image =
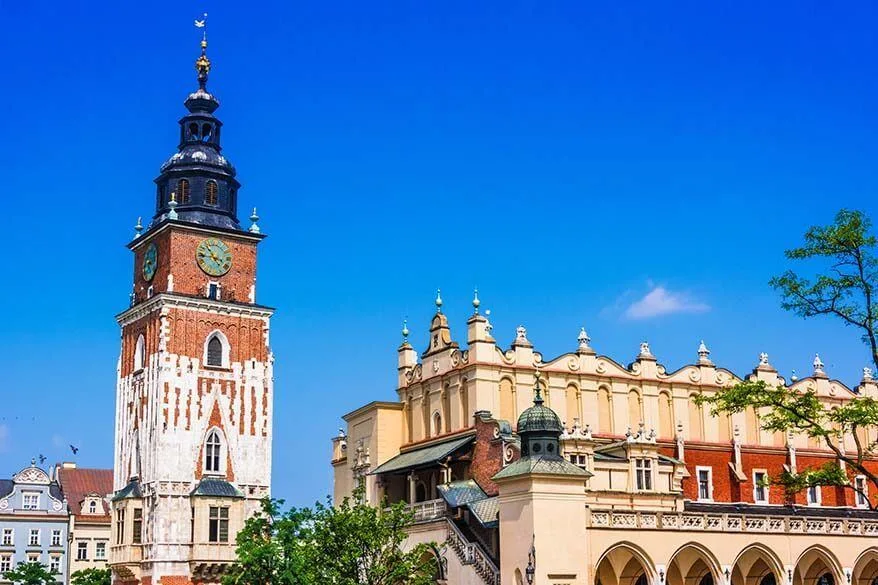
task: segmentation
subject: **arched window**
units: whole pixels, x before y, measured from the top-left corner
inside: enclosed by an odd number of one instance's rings
[[[144,349],[145,342],[143,334],[140,334],[138,337],[135,345],[133,366],[135,371],[143,369],[144,365],[144,355],[145,347]]]
[[[202,133],[201,138],[202,142],[209,142],[211,138],[212,134],[212,126],[205,122],[202,126]]]
[[[703,440],[703,408],[695,402],[696,394],[692,394],[689,398],[688,408],[689,422],[689,440],[694,441],[699,441]]]
[[[754,408],[750,407],[745,410],[746,444],[753,445],[758,445],[760,442],[760,425],[757,412]]]
[[[672,403],[670,394],[666,392],[660,392],[659,397],[659,438],[673,438],[674,434],[672,408]]]
[[[92,514],[96,514],[97,512],[97,504],[93,499],[89,504],[89,513]]]
[[[217,337],[213,337],[208,343],[207,356],[207,365],[221,367],[222,365],[222,343]]]
[[[442,418],[439,412],[435,412],[433,416],[433,436],[437,436],[442,434]]]
[[[628,395],[628,426],[634,431],[638,428],[643,419],[640,394],[636,389],[630,389]]]
[[[199,128],[197,123],[194,122],[189,124],[189,135],[190,139],[198,140],[199,136]]]
[[[515,411],[513,387],[512,381],[508,378],[504,378],[500,380],[499,387],[499,419],[514,422]]]
[[[221,460],[222,444],[219,433],[213,429],[208,435],[205,445],[205,460],[204,468],[206,472],[217,473],[221,472]]]
[[[613,433],[612,416],[612,409],[610,392],[607,388],[601,387],[598,391],[598,432],[608,434]]]
[[[566,416],[566,427],[572,427],[577,421],[581,420],[579,410],[579,395],[577,387],[570,383],[565,390]]]
[[[186,179],[181,179],[178,181],[177,192],[177,203],[181,204],[185,204],[189,203],[191,194],[189,181]]]
[[[218,201],[218,187],[216,181],[212,180],[208,180],[205,187],[205,203],[208,205],[217,205]]]

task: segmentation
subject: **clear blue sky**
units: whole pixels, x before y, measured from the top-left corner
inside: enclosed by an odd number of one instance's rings
[[[597,350],[627,363],[645,338],[661,361],[673,369],[693,360],[699,339],[706,339],[716,363],[746,374],[765,350],[782,373],[807,374],[818,350],[830,375],[855,384],[868,357],[854,332],[830,321],[803,321],[782,311],[766,280],[787,266],[781,251],[796,244],[807,225],[828,222],[843,205],[876,214],[878,139],[878,12],[872,3],[850,1],[835,9],[824,2],[321,2],[263,3],[171,1],[143,3],[0,2],[3,90],[0,94],[0,171],[6,215],[0,306],[5,308],[0,337],[0,477],[7,477],[40,452],[53,461],[70,457],[66,444],[80,445],[80,465],[112,466],[114,385],[119,335],[113,316],[126,307],[132,272],[128,242],[137,215],[151,216],[158,166],[174,151],[184,96],[194,88],[198,35],[191,21],[206,9],[210,14],[212,73],[209,87],[221,100],[225,152],[240,170],[242,211],[258,205],[267,239],[260,250],[259,302],[278,307],[271,334],[276,363],[274,493],[292,503],[307,504],[331,491],[330,442],[342,414],[372,399],[394,399],[396,353],[401,319],[408,314],[415,344],[423,346],[436,288],[441,287],[456,340],[463,341],[472,288],[477,284],[500,341],[507,346],[520,323],[547,358],[574,348],[580,324],[586,326]]]

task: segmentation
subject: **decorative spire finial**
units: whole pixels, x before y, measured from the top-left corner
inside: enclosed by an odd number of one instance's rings
[[[590,339],[583,325],[580,330],[577,340],[578,340],[580,350],[585,350],[590,349],[589,345]]]
[[[541,387],[540,382],[541,374],[539,370],[536,370],[534,375],[535,379],[534,386],[534,394],[535,392],[534,401],[534,405],[542,405],[544,401],[541,395]]]
[[[194,23],[196,27],[202,29],[203,33],[202,39],[200,44],[201,48],[201,54],[195,63],[195,67],[198,73],[198,80],[200,89],[205,90],[208,76],[211,67],[211,63],[206,54],[206,50],[208,45],[207,38],[207,14],[205,11],[201,20],[196,19]]]
[[[769,364],[768,359],[769,355],[765,352],[761,352],[759,355],[759,365],[762,366],[768,366]]]
[[[653,357],[648,342],[645,341],[640,344],[640,350],[639,357]]]
[[[816,353],[813,361],[814,373],[817,374],[824,374],[824,365],[822,361],[819,356],[819,353]]]
[[[479,311],[480,301],[478,297],[478,288],[474,288],[474,297],[472,301],[472,304],[474,308],[474,314],[478,315]]]
[[[872,368],[868,367],[864,367],[862,371],[863,377],[863,381],[872,381],[873,379],[873,372]]]
[[[141,237],[140,236],[143,230],[143,226],[141,221],[142,217],[138,217],[136,225],[134,227],[136,233],[135,234],[135,238]]]
[[[441,296],[441,289],[437,289],[437,295],[435,300],[435,304],[437,308],[437,313],[441,313],[441,309],[443,302]]]
[[[403,324],[402,332],[403,338],[403,343],[406,344],[408,343],[408,337],[410,332],[407,326],[407,319],[404,319]]]
[[[249,232],[254,233],[260,233],[260,229],[257,223],[260,217],[257,214],[257,210],[254,206],[251,216],[249,218],[252,223],[249,229]]]
[[[697,351],[699,358],[699,362],[706,363],[704,362],[709,362],[710,351],[703,340],[701,340]]]
[[[168,214],[168,218],[175,221],[178,217],[176,210],[178,204],[176,200],[176,193],[172,191],[170,198],[170,202],[169,200],[168,206],[170,210]]]

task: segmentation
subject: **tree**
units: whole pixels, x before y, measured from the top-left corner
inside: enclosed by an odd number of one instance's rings
[[[71,585],[111,585],[111,571],[108,567],[104,569],[90,568],[74,572],[71,576]]]
[[[54,585],[58,582],[57,573],[52,572],[44,564],[34,561],[19,564],[16,568],[3,574],[4,579],[19,585]]]
[[[852,481],[854,475],[862,475],[873,486],[872,493],[878,494],[878,476],[865,462],[875,455],[876,441],[869,438],[869,430],[878,426],[878,401],[871,397],[855,396],[844,404],[829,409],[813,391],[798,391],[782,385],[771,387],[763,381],[747,380],[696,399],[699,404],[710,404],[712,415],[737,413],[752,408],[760,412],[762,429],[770,431],[803,434],[818,440],[834,453],[835,460],[822,466],[784,472],[769,480],[784,487],[788,493],[795,493],[814,486],[838,486],[860,493],[874,510],[865,490]],[[878,282],[878,262],[874,253],[876,238],[871,233],[871,222],[862,212],[841,210],[832,225],[811,227],[804,235],[804,246],[786,251],[786,258],[793,260],[824,260],[825,267],[815,277],[806,278],[791,270],[770,280],[770,285],[781,293],[783,308],[807,318],[822,315],[833,316],[860,331],[863,340],[870,349],[873,363],[878,367],[878,308],[874,296]],[[845,437],[852,437],[856,450],[850,453],[845,447]]]
[[[419,544],[406,551],[402,548],[407,536],[406,529],[412,522],[411,512],[401,503],[385,508],[377,508],[362,502],[362,491],[358,490],[353,499],[346,497],[339,506],[317,503],[313,509],[292,509],[282,513],[282,501],[264,500],[261,512],[248,520],[237,538],[238,562],[224,578],[224,585],[368,585],[427,585],[433,583],[438,563],[429,544]]]

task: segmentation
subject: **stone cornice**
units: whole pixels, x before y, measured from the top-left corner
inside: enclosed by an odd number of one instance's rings
[[[232,315],[259,318],[269,318],[274,312],[273,308],[260,305],[235,303],[213,300],[201,297],[193,297],[172,293],[162,292],[147,300],[131,307],[116,316],[117,323],[123,327],[158,310],[166,308],[183,308],[216,314]]]

